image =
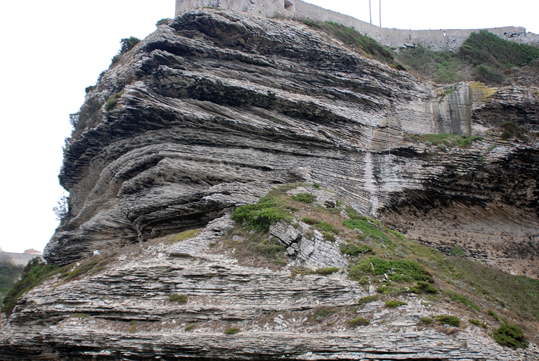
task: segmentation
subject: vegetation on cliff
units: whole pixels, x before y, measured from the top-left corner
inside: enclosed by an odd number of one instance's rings
[[[0,252],[0,300],[8,293],[22,273],[23,267],[15,265],[11,262],[11,260],[7,253]]]
[[[482,30],[478,33],[474,33],[463,43],[458,52],[446,51],[432,51],[420,46],[413,48],[402,49],[396,53],[396,59],[410,71],[422,78],[435,81],[439,83],[454,83],[460,81],[478,81],[493,85],[501,85],[512,82],[523,85],[539,85],[538,75],[539,71],[539,48],[524,44],[519,44],[502,39],[486,30]]]
[[[257,204],[238,207],[232,217],[239,222],[223,240],[213,245],[214,249],[233,249],[236,257],[240,262],[282,268],[293,259],[286,255],[286,246],[276,240],[269,231],[271,225],[284,221],[301,230],[300,221],[322,231],[321,222],[325,223],[335,230],[331,232],[334,242],[340,242],[340,250],[349,260],[348,277],[364,285],[376,285],[379,296],[373,297],[367,301],[359,300],[360,304],[375,301],[381,296],[391,308],[406,303],[394,297],[415,293],[429,302],[441,302],[451,304],[461,310],[459,315],[443,315],[434,317],[440,323],[458,327],[461,322],[457,316],[473,319],[479,326],[494,322],[499,325],[493,337],[501,344],[513,347],[523,347],[527,345],[516,330],[521,330],[516,322],[532,333],[531,324],[539,321],[539,309],[536,300],[539,296],[539,280],[521,276],[513,276],[507,273],[458,256],[449,256],[411,241],[398,232],[385,226],[378,221],[358,214],[352,208],[342,204],[334,208],[328,208],[308,202],[301,202],[297,196],[287,193],[298,184],[277,187]],[[294,268],[293,274],[326,274],[315,270]],[[495,319],[486,311],[498,306],[502,315]],[[343,218],[342,211],[347,212],[348,218]],[[308,230],[303,236],[312,237]]]

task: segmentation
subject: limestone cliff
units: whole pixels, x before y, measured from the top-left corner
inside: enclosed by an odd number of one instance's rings
[[[439,360],[522,359],[537,356],[534,343],[525,353],[503,348],[473,327],[455,336],[449,329],[417,328],[418,316],[458,312],[447,305],[426,305],[419,298],[409,300],[405,313],[383,308],[381,301],[353,311],[378,321],[364,329],[347,329],[336,317],[321,324],[309,321],[323,304],[343,316],[360,298],[373,293],[345,274],[295,276],[288,267],[275,269],[238,262],[232,249],[213,249],[234,225],[229,214],[239,205],[255,203],[277,185],[308,182],[328,191],[318,197],[348,204],[360,214],[378,218],[411,239],[449,253],[458,245],[465,256],[516,274],[538,277],[539,195],[536,172],[539,155],[536,135],[539,103],[537,90],[513,87],[490,89],[462,82],[446,90],[362,56],[337,41],[292,20],[265,19],[223,11],[190,11],[159,27],[106,72],[89,92],[79,115],[77,129],[66,145],[60,182],[70,193],[68,214],[45,249],[45,259],[67,267],[63,277],[55,276],[22,297],[2,332],[0,347],[8,359],[104,359],[187,358],[210,359],[420,359]],[[285,242],[286,229],[271,232],[287,246],[289,265],[314,268],[335,267],[345,270],[349,261],[338,251],[343,238],[332,243],[316,237],[304,242],[300,233]],[[420,135],[445,132],[460,135],[483,135],[466,147],[444,143],[437,146]],[[110,263],[88,268],[93,272],[66,282],[64,277],[86,263],[95,251],[109,255]],[[249,335],[233,339],[221,332],[236,321]],[[195,237],[179,243],[163,237],[199,228]],[[172,292],[190,294],[187,305],[172,305],[167,299]],[[510,136],[503,136],[501,126],[510,121],[515,125]],[[138,322],[137,332],[126,332],[129,321]],[[181,331],[195,323],[200,325],[195,333]]]
[[[204,225],[231,207],[255,200],[262,190],[256,183],[280,184],[301,180],[317,182],[365,215],[380,215],[416,240],[423,239],[444,250],[460,241],[471,255],[480,256],[484,261],[510,271],[537,277],[536,253],[538,192],[534,175],[537,156],[536,140],[511,144],[491,135],[467,149],[453,148],[445,150],[409,143],[407,133],[436,133],[471,134],[472,128],[486,134],[504,121],[512,121],[532,131],[537,131],[538,92],[513,88],[488,91],[462,83],[448,90],[419,82],[409,75],[365,58],[297,22],[256,18],[225,12],[190,12],[159,28],[106,73],[90,93],[82,110],[85,128],[77,132],[67,147],[59,181],[70,193],[70,212],[44,251],[47,259],[64,265],[115,244],[124,245]],[[433,225],[440,212],[446,226]]]

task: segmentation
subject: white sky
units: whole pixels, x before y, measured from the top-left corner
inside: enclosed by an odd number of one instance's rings
[[[156,22],[162,18],[173,17],[175,0],[88,0],[31,0],[27,1],[3,1],[0,5],[0,33],[2,37],[0,57],[1,72],[0,93],[1,125],[0,136],[1,178],[0,248],[9,252],[22,252],[30,247],[42,251],[58,224],[52,210],[62,193],[57,177],[62,161],[62,147],[71,130],[67,115],[77,112],[84,99],[84,88],[94,84],[100,72],[108,67],[110,60],[120,47],[119,39],[131,36],[142,38],[154,31]],[[478,0],[454,0],[450,2],[427,0],[382,0],[382,26],[408,29],[475,28],[510,26],[525,26],[528,31],[539,33],[539,0],[528,0],[515,2]],[[316,4],[369,22],[368,0],[310,0]],[[378,0],[372,0],[373,23],[378,25]]]

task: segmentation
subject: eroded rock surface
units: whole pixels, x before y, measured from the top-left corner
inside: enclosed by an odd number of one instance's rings
[[[193,238],[170,244],[169,239],[157,239],[148,244],[125,247],[116,254],[107,256],[107,264],[96,272],[64,282],[56,276],[24,295],[10,318],[4,321],[0,334],[0,348],[3,360],[38,360],[51,359],[86,360],[128,359],[261,360],[329,360],[536,360],[539,354],[534,343],[526,350],[514,350],[498,345],[488,334],[488,330],[469,324],[456,329],[446,326],[421,326],[418,318],[444,314],[456,315],[466,320],[471,313],[457,304],[432,303],[413,295],[398,297],[408,304],[395,309],[387,308],[381,300],[362,305],[357,303],[359,298],[369,295],[368,288],[348,279],[345,272],[328,275],[294,275],[287,267],[279,270],[241,265],[230,253],[211,253],[210,245],[224,235],[234,222],[226,215],[211,222]],[[369,326],[355,326],[347,322],[361,316],[371,322]],[[182,304],[168,300],[172,294],[188,295],[187,302]],[[228,335],[223,332],[234,327],[239,328],[240,333]]]
[[[509,87],[492,91],[496,94],[478,97],[468,84],[457,84],[450,92],[419,81],[407,74],[366,58],[302,24],[289,20],[265,19],[223,11],[190,11],[157,29],[102,76],[98,84],[88,94],[80,116],[83,121],[67,145],[60,181],[70,193],[70,212],[45,249],[46,259],[65,265],[108,247],[131,244],[155,237],[202,226],[240,204],[253,203],[273,185],[297,181],[316,182],[365,215],[379,216],[415,239],[446,251],[460,243],[469,257],[475,257],[508,271],[537,277],[538,193],[536,183],[537,143],[500,142],[492,135],[466,149],[445,149],[407,142],[406,133],[434,133],[445,131],[464,135],[473,129],[488,133],[503,121],[512,121],[530,130],[536,129],[537,90]],[[117,105],[104,105],[115,98]]]

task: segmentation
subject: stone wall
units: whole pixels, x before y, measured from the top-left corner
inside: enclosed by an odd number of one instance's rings
[[[409,30],[381,28],[346,15],[298,0],[176,0],[176,16],[190,9],[210,7],[248,13],[254,15],[269,17],[291,18],[299,20],[332,21],[355,28],[359,32],[372,38],[384,45],[392,47],[403,47],[407,45],[420,45],[435,50],[457,50],[462,44],[473,32],[477,32],[481,29],[456,30],[452,29],[428,30]],[[539,34],[527,33],[524,27],[507,27],[491,28],[485,29],[504,39],[524,44],[539,46]]]

